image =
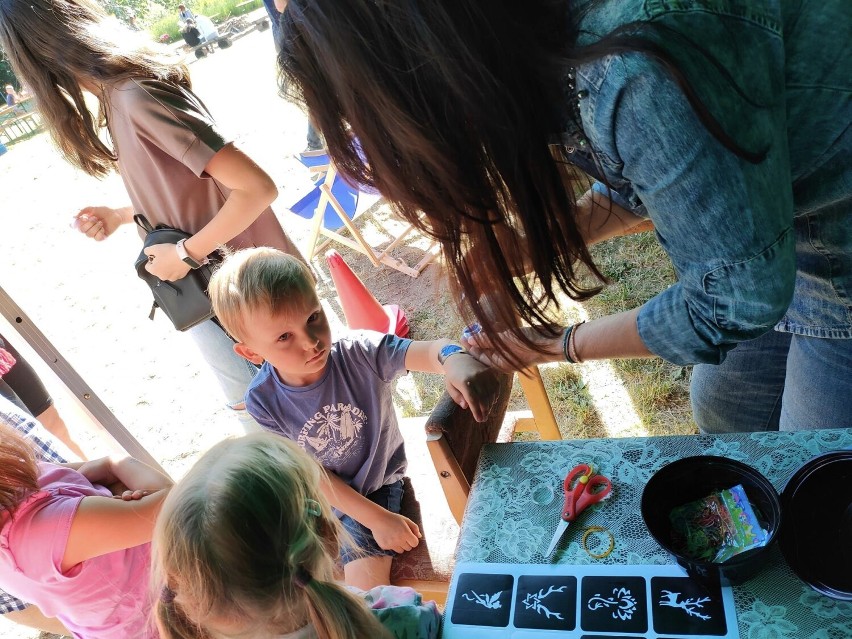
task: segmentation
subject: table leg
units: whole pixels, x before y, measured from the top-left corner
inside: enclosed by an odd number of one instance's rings
[[[519,420],[515,430],[537,430],[542,440],[561,440],[562,436],[560,432],[538,367],[532,366],[518,373],[518,378],[525,396],[533,414],[533,424],[525,423],[525,420]]]

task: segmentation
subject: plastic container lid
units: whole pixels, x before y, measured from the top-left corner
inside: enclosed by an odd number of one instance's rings
[[[779,541],[782,553],[795,574],[818,592],[837,599],[852,600],[852,451],[836,451],[819,456],[806,463],[791,477],[781,494],[782,510],[784,517]]]

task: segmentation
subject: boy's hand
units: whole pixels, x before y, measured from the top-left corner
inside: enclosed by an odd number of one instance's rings
[[[383,513],[378,516],[375,522],[371,522],[375,527],[369,527],[377,544],[384,550],[392,550],[398,553],[402,553],[412,549],[419,544],[419,540],[422,536],[416,523],[404,516],[383,509]]]
[[[499,382],[495,372],[472,356],[466,353],[458,353],[448,357],[444,363],[446,389],[454,401],[462,408],[469,408],[475,420],[479,422],[485,421],[498,397],[499,389]]]

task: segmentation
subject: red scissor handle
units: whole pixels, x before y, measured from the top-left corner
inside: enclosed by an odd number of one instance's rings
[[[594,475],[591,466],[587,464],[578,464],[566,477],[564,483],[565,501],[561,518],[566,521],[572,521],[589,506],[602,500],[611,492],[612,488],[610,480],[602,475]]]

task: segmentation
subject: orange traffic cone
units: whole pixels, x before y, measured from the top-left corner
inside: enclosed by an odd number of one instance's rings
[[[335,287],[338,293],[347,325],[352,329],[368,329],[404,337],[408,335],[410,328],[403,310],[396,304],[381,305],[335,249],[326,252],[326,258]]]

